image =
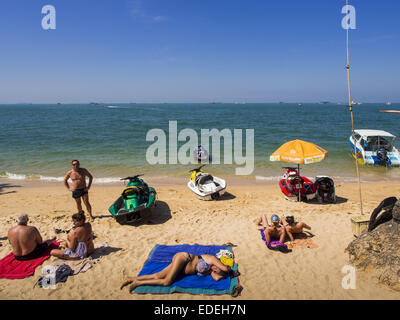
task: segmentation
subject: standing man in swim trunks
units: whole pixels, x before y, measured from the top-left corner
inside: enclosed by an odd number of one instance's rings
[[[64,184],[68,190],[72,191],[72,196],[75,200],[77,205],[78,212],[82,211],[81,197],[82,198],[90,217],[90,221],[93,221],[94,219],[92,215],[92,208],[89,202],[88,191],[90,189],[93,179],[93,177],[86,168],[80,168],[80,164],[78,160],[72,160],[72,170],[68,171],[64,179]],[[88,186],[86,186],[86,177],[90,178]],[[72,184],[70,187],[67,180],[72,179]]]

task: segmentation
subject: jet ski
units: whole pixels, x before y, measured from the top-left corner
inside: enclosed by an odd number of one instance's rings
[[[198,168],[190,170],[191,175],[190,180],[187,185],[188,185],[189,189],[193,191],[197,195],[199,199],[204,200],[214,200],[218,199],[225,193],[226,185],[226,181],[220,178],[213,176],[208,173],[202,172],[201,168],[205,166],[203,165]]]
[[[128,181],[126,188],[123,191],[120,197],[109,207],[109,211],[116,219],[118,223],[123,224],[137,223],[146,218],[151,214],[151,210],[154,206],[156,201],[156,192],[154,188],[150,187],[139,177],[143,175],[137,175],[120,179],[123,181]]]
[[[279,183],[281,190],[284,195],[285,199],[292,201],[306,201],[315,198],[317,190],[317,185],[309,179],[305,177],[300,176],[296,168],[288,167],[283,167],[286,171]]]
[[[194,160],[198,162],[203,162],[203,163],[207,162],[207,164],[210,160],[210,156],[206,149],[203,146],[199,145],[198,146],[194,148],[193,153]]]

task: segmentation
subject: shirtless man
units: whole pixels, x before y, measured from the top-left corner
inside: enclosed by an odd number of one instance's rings
[[[62,245],[59,249],[53,249],[50,253],[50,255],[63,259],[70,260],[76,260],[83,259],[92,254],[94,250],[93,235],[91,224],[85,222],[85,215],[83,211],[75,214],[72,217],[74,226],[69,232],[67,237],[66,244],[63,249]]]
[[[42,254],[55,238],[49,240],[43,241],[41,236],[39,232],[35,227],[27,225],[29,219],[27,214],[21,214],[17,219],[18,225],[11,228],[8,232],[8,239],[11,245],[13,254],[14,254],[16,260],[21,261],[32,260],[38,258]]]
[[[285,213],[281,218],[281,222],[285,229],[287,234],[293,243],[294,239],[293,234],[297,234],[302,233],[304,228],[310,230],[312,228],[303,222],[295,222],[293,214],[289,213]]]
[[[278,216],[274,214],[274,215],[271,216],[271,221],[272,225],[269,225],[267,219],[265,215],[263,215],[257,220],[256,224],[259,225],[261,222],[264,228],[264,233],[267,245],[272,241],[274,240],[278,240],[282,243],[284,243],[285,238],[286,234],[285,232],[285,228],[279,225],[280,220]]]
[[[80,164],[78,160],[72,160],[72,170],[68,171],[64,179],[64,184],[68,190],[72,191],[72,196],[75,200],[77,205],[78,212],[82,211],[81,197],[82,198],[90,217],[90,221],[93,221],[92,210],[91,206],[89,202],[88,191],[90,188],[93,180],[93,176],[84,168],[80,168]],[[86,177],[90,178],[88,186],[86,186]],[[68,183],[69,178],[72,180],[72,186],[70,187]]]

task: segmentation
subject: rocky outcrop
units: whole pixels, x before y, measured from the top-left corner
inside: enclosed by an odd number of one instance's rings
[[[400,201],[397,201],[392,211],[393,219],[380,225],[370,232],[365,231],[357,238],[351,242],[345,250],[350,256],[350,261],[353,265],[362,270],[367,270],[376,275],[380,282],[384,283],[394,289],[400,291]]]

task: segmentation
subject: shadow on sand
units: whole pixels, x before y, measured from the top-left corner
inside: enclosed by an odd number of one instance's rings
[[[349,200],[347,198],[343,198],[343,197],[336,196],[336,203],[327,202],[323,202],[323,203],[318,202],[318,200],[314,199],[311,200],[306,203],[310,204],[321,205],[325,205],[340,204],[345,203]]]
[[[4,192],[3,189],[14,188],[19,188],[23,186],[18,185],[14,185],[6,183],[2,183],[4,184],[0,184],[0,195],[8,194],[12,193],[16,193],[17,192],[13,190],[13,191]]]
[[[154,207],[150,210],[147,209],[141,212],[142,218],[137,220],[130,221],[127,223],[123,223],[123,225],[128,225],[137,227],[138,226],[147,224],[152,225],[162,224],[172,218],[170,209],[167,203],[163,201],[157,200]],[[111,214],[109,215],[96,216],[95,219],[116,218]]]
[[[171,213],[171,211],[167,203],[163,201],[157,200],[155,206],[152,210],[151,214],[148,216],[146,220],[148,220],[138,224],[148,224],[153,225],[162,224],[171,219],[172,218]]]
[[[121,250],[122,250],[122,248],[106,247],[99,247],[101,248],[96,248],[92,254],[90,256],[94,259],[95,259],[106,256],[112,253],[117,252]]]
[[[221,197],[216,200],[218,201],[231,200],[236,198],[237,197],[228,192],[225,192]]]

